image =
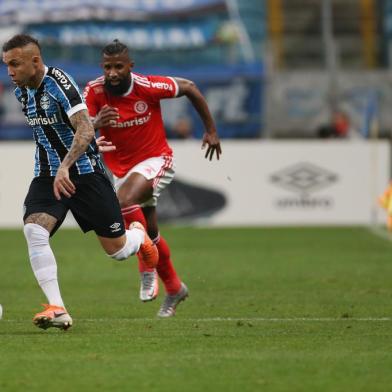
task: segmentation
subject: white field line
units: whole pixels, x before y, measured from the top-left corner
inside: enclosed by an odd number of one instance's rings
[[[182,318],[178,317],[177,321],[200,322],[276,322],[353,322],[351,321],[360,322],[385,322],[392,321],[392,317],[370,317],[356,318],[352,317],[332,318],[327,317],[323,318],[302,317],[284,318],[277,318],[247,317],[242,318],[238,317],[233,318],[229,317],[196,318]],[[74,319],[75,321],[82,322],[88,322],[92,323],[97,322],[101,323],[106,322],[120,321],[123,322],[147,322],[160,321],[164,322],[165,320],[157,318],[98,318],[94,319]],[[19,323],[28,321],[29,323],[31,320],[4,319],[0,322],[10,322]]]

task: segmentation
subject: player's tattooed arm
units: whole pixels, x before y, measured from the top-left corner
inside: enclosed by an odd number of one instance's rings
[[[203,136],[202,149],[203,149],[208,145],[205,157],[212,161],[215,152],[218,160],[222,152],[220,141],[216,128],[215,123],[210,112],[206,99],[193,81],[176,77],[175,79],[179,88],[178,96],[182,96],[184,95],[189,99],[201,118],[205,128],[205,132]]]
[[[70,121],[75,131],[74,139],[69,151],[64,158],[58,170],[53,184],[55,197],[60,200],[62,195],[70,197],[75,193],[76,189],[69,177],[69,169],[76,161],[87,149],[95,134],[95,132],[87,110],[81,110],[71,116]]]
[[[76,132],[75,133],[73,142],[69,151],[62,162],[61,166],[66,167],[69,169],[76,161],[87,149],[89,145],[95,136],[95,132],[87,110],[84,109],[77,112],[70,117],[70,121],[72,125]]]

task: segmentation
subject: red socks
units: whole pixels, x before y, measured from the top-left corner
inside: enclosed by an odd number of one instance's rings
[[[126,229],[128,229],[130,224],[135,221],[140,221],[146,229],[146,221],[142,210],[140,206],[141,205],[136,204],[131,206],[122,208],[121,211]]]
[[[159,254],[159,260],[157,268],[156,267],[159,276],[164,284],[167,294],[177,294],[181,287],[181,282],[175,270],[170,257],[170,250],[168,245],[164,238],[159,235],[153,241],[157,246]],[[131,223],[135,221],[141,222],[146,229],[147,225],[141,206],[136,204],[131,206],[122,208],[121,211],[126,229],[128,229]],[[139,272],[143,272],[147,271],[151,272],[154,270],[147,267],[139,260]]]
[[[159,252],[159,261],[156,269],[157,269],[158,274],[164,284],[166,292],[171,295],[178,293],[181,288],[181,282],[175,270],[170,257],[170,250],[168,245],[164,238],[158,235],[158,237],[153,240],[157,247]]]

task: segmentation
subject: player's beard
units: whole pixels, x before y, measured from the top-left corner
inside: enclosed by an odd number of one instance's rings
[[[120,96],[126,93],[130,87],[131,81],[126,78],[122,79],[121,78],[119,82],[117,85],[113,85],[106,79],[105,78],[104,86],[105,90],[111,95]]]

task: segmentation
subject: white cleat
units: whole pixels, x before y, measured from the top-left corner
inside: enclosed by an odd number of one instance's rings
[[[181,287],[178,293],[173,295],[171,295],[167,294],[161,307],[157,315],[159,317],[164,318],[168,318],[174,316],[176,312],[176,308],[180,302],[184,301],[189,295],[189,292],[187,286],[183,283],[181,283]]]
[[[156,270],[149,272],[148,271],[140,273],[141,282],[139,296],[141,301],[146,302],[152,301],[157,298],[159,290],[158,274]]]

